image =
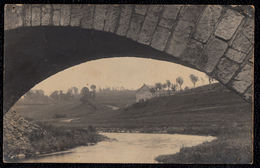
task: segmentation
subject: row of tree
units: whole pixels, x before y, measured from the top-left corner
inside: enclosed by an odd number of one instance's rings
[[[179,88],[180,92],[182,89],[183,91],[182,86],[184,82],[183,78],[181,77],[177,77],[176,79],[176,83],[171,83],[171,81],[167,79],[166,81],[167,82],[163,84],[159,82],[157,83],[155,83],[154,87],[151,88],[150,91],[152,94],[153,95],[158,91],[164,90],[168,88],[168,94],[170,95],[172,90],[173,94],[174,92],[178,91],[178,86],[179,84]],[[195,74],[190,74],[190,79],[193,84],[194,88],[195,88],[196,83],[199,81],[198,76],[193,75]],[[210,85],[213,80],[213,78],[211,76],[207,76],[208,80]],[[190,89],[187,85],[184,90],[186,90]],[[203,84],[204,84],[204,80],[205,79],[201,78]]]

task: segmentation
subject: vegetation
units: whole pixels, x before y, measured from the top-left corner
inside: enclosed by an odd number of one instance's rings
[[[198,77],[192,74],[189,76],[194,86],[194,89],[197,81],[198,81]]]
[[[184,82],[184,81],[182,77],[178,77],[177,79],[176,77],[176,81],[180,86],[180,90],[182,90],[182,88],[181,87]]]

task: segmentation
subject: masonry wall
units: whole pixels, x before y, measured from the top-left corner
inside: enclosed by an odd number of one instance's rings
[[[163,5],[151,5],[149,6],[139,5],[43,5],[5,5],[5,30],[14,29],[29,26],[65,26],[80,27],[86,29],[90,29],[112,33],[131,39],[136,42],[150,46],[158,50],[180,59],[192,65],[194,65],[206,74],[211,75],[227,87],[235,92],[248,101],[252,103],[253,85],[253,66],[254,44],[254,18],[248,16],[229,7],[215,5],[205,6],[193,5],[195,6]]]

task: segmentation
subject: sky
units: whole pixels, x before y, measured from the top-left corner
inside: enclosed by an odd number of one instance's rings
[[[46,79],[31,89],[36,90],[40,89],[44,90],[46,95],[50,95],[53,91],[58,90],[63,90],[65,93],[70,87],[76,86],[80,90],[85,86],[89,88],[93,83],[97,88],[114,87],[123,87],[126,89],[131,89],[135,90],[140,88],[143,84],[152,85],[158,82],[165,83],[168,78],[172,83],[176,83],[176,78],[180,76],[183,78],[184,82],[182,86],[183,90],[186,86],[193,87],[193,84],[188,76],[191,74],[198,76],[199,80],[196,84],[197,87],[203,85],[201,78],[205,79],[204,84],[208,84],[208,80],[205,73],[180,65],[165,61],[161,61],[150,59],[144,58],[124,57],[121,58],[110,58],[95,60],[80,64],[64,70]]]

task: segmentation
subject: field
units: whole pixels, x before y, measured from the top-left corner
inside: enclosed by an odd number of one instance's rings
[[[138,129],[145,128],[150,128],[152,133],[154,129],[167,128],[167,133],[174,133],[200,135],[210,135],[219,137],[215,140],[195,147],[181,149],[180,153],[173,155],[169,155],[157,156],[156,161],[164,163],[212,163],[213,160],[217,163],[225,162],[232,163],[247,163],[251,162],[252,144],[252,106],[237,95],[230,91],[220,86],[220,84],[213,84],[211,87],[207,86],[180,92],[172,96],[154,98],[142,103],[135,103],[134,91],[130,91],[123,94],[117,92],[117,95],[108,93],[97,94],[96,99],[89,105],[84,105],[79,102],[79,96],[70,102],[58,102],[47,105],[14,106],[14,109],[20,115],[33,121],[39,121],[46,122],[55,126],[76,127],[86,127],[89,125],[99,128]],[[117,110],[114,110],[106,105],[121,107]],[[66,118],[55,117],[55,114],[62,115]],[[68,119],[72,119],[71,122],[62,122]],[[133,104],[127,107],[125,105]]]

